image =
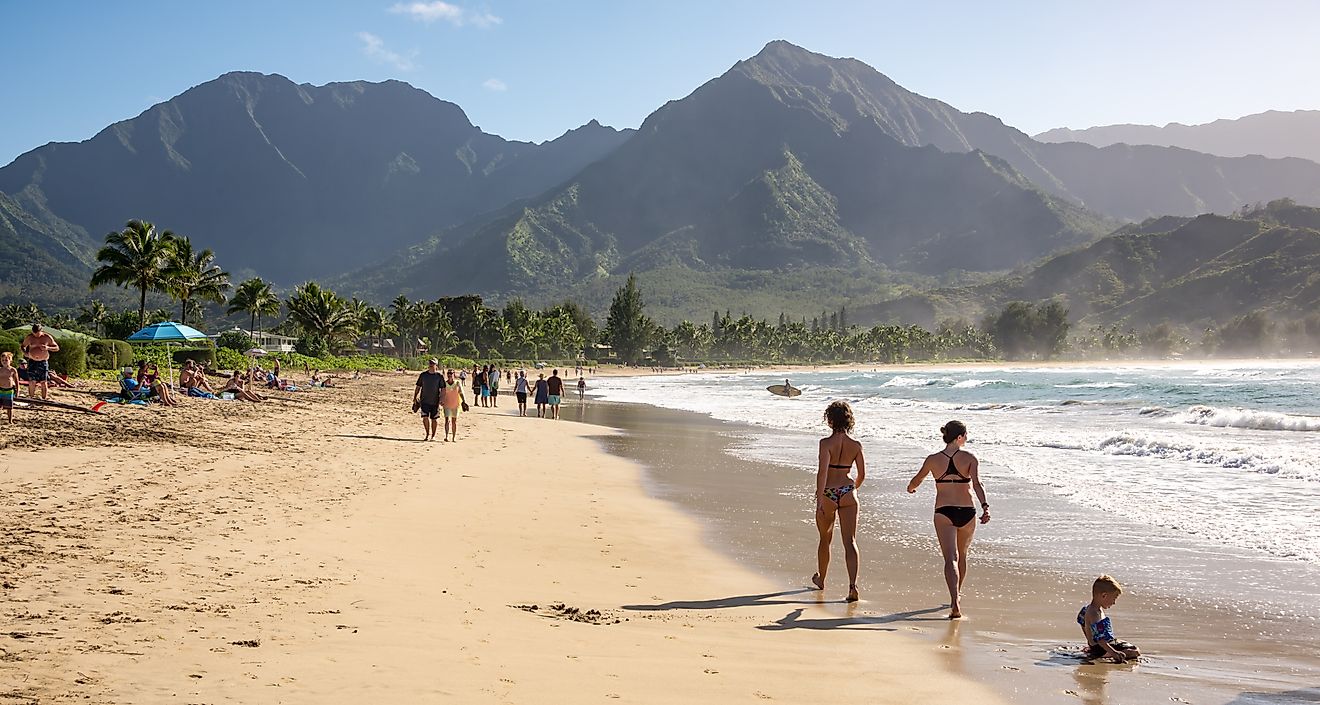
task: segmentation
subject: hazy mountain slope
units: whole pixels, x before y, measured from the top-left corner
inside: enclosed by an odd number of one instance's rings
[[[1320,209],[1279,202],[1244,217],[1203,215],[1191,220],[1166,218],[1124,228],[1086,247],[1046,259],[1042,263],[1002,279],[978,286],[943,288],[875,305],[849,308],[857,322],[896,321],[931,324],[945,318],[976,318],[1014,300],[1038,301],[1058,297],[1069,306],[1073,319],[1143,325],[1167,320],[1184,323],[1225,321],[1261,307],[1289,316],[1305,315],[1320,304]]]
[[[130,218],[147,218],[215,250],[222,265],[232,269],[250,268],[282,283],[347,270],[422,239],[429,233],[550,188],[625,141],[629,134],[591,123],[543,146],[508,141],[475,128],[459,108],[399,81],[299,85],[277,75],[231,73],[194,88],[133,118],[110,126],[86,142],[50,144],[26,153],[0,171],[0,187],[33,212],[39,205],[85,231],[83,245],[91,245]]]
[[[1320,206],[1320,164],[1295,159],[1225,158],[1160,147],[1116,147],[1104,150],[1081,144],[1044,144],[984,113],[963,113],[943,102],[911,93],[860,60],[828,58],[785,42],[772,42],[754,61],[757,78],[773,88],[786,102],[830,116],[841,123],[855,124],[858,120],[870,120],[888,135],[909,146],[933,145],[947,152],[978,149],[1003,159],[1034,184],[1106,215],[1133,220],[1167,214],[1192,215],[1208,211],[1229,212],[1247,204],[1285,197]]]
[[[59,233],[4,194],[0,192],[0,302],[32,301],[41,306],[71,307],[87,299],[87,284],[90,272],[77,255],[67,249]]]
[[[1081,142],[1101,147],[1117,144],[1172,146],[1228,157],[1259,155],[1278,158],[1294,156],[1320,163],[1320,110],[1300,110],[1296,111],[1268,111],[1235,119],[1223,119],[1196,125],[1169,123],[1163,126],[1128,124],[1100,126],[1078,130],[1056,128],[1034,136],[1037,141],[1050,143]]]
[[[931,146],[909,147],[893,137],[891,128],[850,109],[825,85],[788,90],[773,81],[783,57],[779,42],[648,117],[634,137],[557,190],[442,234],[431,243],[437,252],[429,260],[424,248],[353,277],[374,298],[387,298],[391,286],[420,297],[470,290],[496,295],[571,288],[612,273],[678,264],[698,270],[779,269],[857,264],[922,273],[1010,268],[1055,250],[1087,241],[1110,229],[1102,218],[1046,194],[1002,160],[981,152],[946,152]],[[451,275],[439,279],[430,274],[441,260]]]

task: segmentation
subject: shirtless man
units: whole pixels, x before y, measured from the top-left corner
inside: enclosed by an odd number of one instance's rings
[[[32,325],[31,332],[22,340],[21,347],[27,362],[28,398],[35,398],[35,390],[39,386],[41,390],[41,399],[48,399],[49,371],[49,365],[50,353],[55,352],[60,349],[58,344],[52,336],[42,330],[40,323]]]

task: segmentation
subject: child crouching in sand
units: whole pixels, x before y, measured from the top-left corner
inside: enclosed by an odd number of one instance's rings
[[[1083,607],[1077,616],[1077,623],[1081,626],[1087,641],[1086,659],[1094,659],[1108,657],[1118,663],[1141,656],[1139,651],[1133,644],[1115,639],[1110,619],[1105,610],[1114,606],[1122,592],[1122,587],[1115,579],[1107,575],[1101,575],[1093,582],[1091,602]]]

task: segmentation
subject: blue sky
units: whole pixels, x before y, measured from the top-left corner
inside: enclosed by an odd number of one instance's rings
[[[987,111],[1028,132],[1120,122],[1200,122],[1273,109],[1320,109],[1319,1],[1263,0],[1247,3],[1208,0],[1001,2],[938,2],[723,0],[657,2],[514,0],[327,1],[275,0],[256,2],[0,0],[0,59],[7,75],[0,83],[0,165],[45,142],[78,140],[229,70],[256,70],[310,83],[398,78],[460,105],[476,125],[507,138],[542,141],[595,118],[613,126],[632,127],[665,101],[680,98],[778,37],[822,53],[860,58],[911,90],[946,101],[961,109]]]

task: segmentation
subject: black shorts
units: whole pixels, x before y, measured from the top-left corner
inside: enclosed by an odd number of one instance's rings
[[[436,419],[439,415],[439,404],[433,404],[421,403],[419,407],[421,415],[425,418]]]
[[[49,360],[43,360],[38,361],[32,360],[27,360],[27,370],[24,379],[31,382],[45,382],[49,381]]]
[[[1088,647],[1085,653],[1086,658],[1092,659],[1104,657],[1108,653],[1103,646],[1097,643]],[[1110,645],[1115,649],[1121,652],[1136,649],[1134,645],[1128,642],[1119,640],[1110,641]]]
[[[525,404],[527,400],[527,396],[528,396],[527,392],[516,392],[517,401],[521,404]]]

